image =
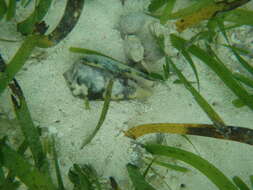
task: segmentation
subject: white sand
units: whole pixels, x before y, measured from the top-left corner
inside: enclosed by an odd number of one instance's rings
[[[28,61],[25,66],[26,70],[19,72],[17,78],[25,94],[34,121],[44,128],[48,128],[49,132],[56,135],[60,162],[66,184],[69,190],[70,185],[67,179],[67,172],[73,163],[83,164],[88,163],[92,164],[98,172],[99,176],[106,178],[113,176],[124,187],[129,181],[125,167],[128,162],[136,160],[137,154],[131,144],[131,140],[125,137],[122,131],[134,125],[154,122],[199,123],[212,123],[196,103],[190,93],[181,85],[171,83],[176,79],[175,75],[164,84],[159,84],[155,86],[153,95],[145,101],[138,101],[112,102],[105,123],[91,143],[82,150],[80,150],[81,143],[93,130],[96,125],[104,102],[90,102],[91,110],[84,110],[84,100],[73,97],[62,75],[81,55],[68,52],[68,48],[72,46],[92,49],[111,56],[120,60],[125,61],[121,38],[117,26],[120,15],[125,11],[119,0],[86,0],[84,10],[77,25],[67,38],[55,47],[48,49],[36,49],[34,53],[46,52],[41,61],[33,58]],[[200,137],[188,136],[196,147],[202,157],[208,160],[230,177],[238,175],[249,183],[248,176],[253,172],[253,154],[252,147],[244,144]],[[196,60],[200,78],[202,95],[211,103],[227,124],[251,128],[253,121],[252,112],[246,107],[238,109],[233,107],[231,102],[235,97],[209,68],[202,63]],[[192,168],[190,173],[183,174],[173,171],[163,172],[162,175],[166,174],[165,181],[174,190],[180,189],[180,184],[185,183],[187,190],[212,190],[216,188],[206,177]],[[47,16],[46,20],[52,30],[54,26],[59,20],[64,8],[64,1],[55,1]],[[185,139],[178,135],[166,135],[166,144],[172,146],[176,146],[196,153],[194,149]],[[20,44],[0,42],[1,53],[6,60],[10,60]],[[14,24],[4,24],[0,29],[2,37],[11,38],[16,34]],[[180,57],[178,63],[190,80],[195,80],[191,70]],[[7,92],[0,98],[0,105],[4,104],[5,110],[8,109]],[[134,2],[141,10],[142,1],[128,0],[127,7],[129,2]],[[169,189],[161,184],[157,189]],[[149,139],[150,136],[144,138]]]

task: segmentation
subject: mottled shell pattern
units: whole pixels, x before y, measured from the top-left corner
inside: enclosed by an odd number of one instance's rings
[[[96,55],[89,55],[77,61],[69,70],[64,73],[64,76],[74,96],[82,97],[86,97],[90,100],[101,100],[105,98],[105,92],[107,87],[110,80],[113,79],[114,83],[112,91],[111,100],[126,100],[130,99],[147,97],[151,94],[148,86],[152,85],[153,83],[150,77],[146,74],[140,71],[130,67],[124,64],[114,60],[107,57]]]

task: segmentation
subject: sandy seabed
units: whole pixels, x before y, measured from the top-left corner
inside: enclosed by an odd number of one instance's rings
[[[181,85],[172,83],[177,78],[173,76],[164,83],[156,84],[153,90],[153,95],[145,100],[136,100],[116,102],[111,102],[110,108],[104,124],[91,143],[80,151],[80,147],[83,141],[93,130],[97,123],[103,105],[101,101],[90,102],[91,110],[86,110],[82,99],[73,97],[62,75],[82,55],[69,52],[70,46],[92,49],[113,57],[122,61],[126,61],[123,49],[121,36],[117,26],[120,16],[130,11],[142,11],[148,4],[148,0],[127,0],[123,8],[120,0],[86,0],[83,12],[77,25],[67,38],[55,47],[48,49],[37,49],[17,76],[19,82],[23,90],[35,123],[52,134],[56,136],[57,147],[59,154],[59,158],[67,189],[72,189],[66,174],[73,163],[84,164],[88,163],[93,165],[101,178],[108,179],[111,175],[118,181],[121,186],[126,188],[129,181],[125,165],[130,162],[138,162],[139,156],[136,145],[124,135],[123,131],[135,125],[147,123],[212,123],[194,100],[190,93]],[[198,153],[181,135],[166,135],[166,144],[182,148],[198,154],[212,163],[230,177],[237,175],[249,183],[248,176],[253,172],[253,154],[252,147],[238,143],[193,136],[188,136],[197,149]],[[199,74],[202,94],[213,106],[228,125],[241,126],[251,128],[253,121],[252,112],[246,107],[236,109],[230,102],[236,98],[209,68],[195,59]],[[190,172],[182,174],[174,171],[161,171],[167,184],[174,190],[180,189],[180,184],[185,184],[188,190],[212,190],[216,188],[208,179],[199,172],[191,168]],[[54,1],[45,20],[51,31],[59,21],[65,5],[65,1]],[[11,59],[20,44],[14,43],[0,42],[1,53],[7,62]],[[6,38],[21,37],[17,34],[14,23],[6,23],[0,29],[1,35]],[[12,113],[9,95],[7,90],[0,99],[0,104],[6,113]],[[194,75],[183,59],[179,58],[177,63],[183,70],[189,80],[195,80]],[[236,62],[229,52],[222,49],[223,56],[230,55],[223,59],[232,63]],[[158,177],[155,184],[159,190],[169,189],[162,184]],[[138,140],[144,142],[155,137],[151,135]],[[21,17],[28,13],[20,11]],[[171,23],[171,32],[176,32]],[[191,35],[191,32],[187,32],[183,35]]]

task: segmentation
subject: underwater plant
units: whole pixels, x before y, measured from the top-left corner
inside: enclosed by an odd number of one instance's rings
[[[46,48],[54,46],[67,36],[68,33],[73,29],[77,22],[81,12],[84,2],[83,0],[79,1],[68,0],[65,11],[63,16],[56,28],[48,35],[44,35],[48,27],[47,27],[45,22],[41,21],[47,12],[51,4],[51,0],[47,1],[40,1],[37,7],[36,6],[33,14],[23,22],[17,24],[17,30],[23,34],[27,35],[18,51],[5,69],[1,72],[0,79],[0,95],[4,91],[8,84],[22,67],[25,63],[25,62],[31,54],[34,48],[37,47]],[[10,8],[8,6],[8,11]]]

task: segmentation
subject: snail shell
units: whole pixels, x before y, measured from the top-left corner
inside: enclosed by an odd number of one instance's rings
[[[64,77],[68,84],[74,96],[82,97],[86,97],[90,100],[103,100],[105,97],[106,86],[107,87],[110,80],[113,79],[114,83],[112,91],[111,100],[125,100],[139,98],[143,98],[151,95],[150,86],[153,85],[153,81],[149,80],[149,76],[142,72],[134,69],[124,64],[103,56],[93,55],[89,55],[84,58],[79,60],[68,70],[64,73]]]

